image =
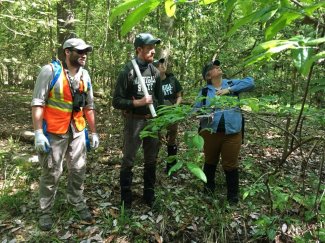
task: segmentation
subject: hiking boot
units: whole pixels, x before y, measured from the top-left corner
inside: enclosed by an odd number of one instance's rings
[[[121,205],[124,205],[124,208],[129,209],[131,209],[132,205],[132,199],[133,201],[132,192],[132,188],[131,190],[133,174],[131,170],[131,168],[121,168],[120,173],[120,179],[121,197]]]
[[[156,165],[147,166],[145,165],[144,169],[144,173],[143,177],[144,181],[143,198],[146,204],[151,208],[155,200],[155,192],[154,187],[155,189],[156,173]]]
[[[53,223],[53,222],[52,218],[50,214],[44,214],[40,216],[39,221],[39,228],[43,231],[50,231],[52,227]]]
[[[93,220],[93,218],[88,208],[85,208],[83,209],[79,211],[78,210],[78,214],[81,220],[88,222],[92,222]]]
[[[215,191],[216,186],[215,181],[216,165],[213,165],[205,163],[204,166],[203,171],[205,174],[207,179],[207,183],[204,184],[204,188],[203,191],[204,193],[213,194]]]
[[[234,169],[236,170],[229,171],[225,171],[226,176],[227,192],[227,199],[229,203],[229,204],[234,205],[238,204],[239,200],[239,195],[238,197],[239,191],[239,174],[238,169]]]

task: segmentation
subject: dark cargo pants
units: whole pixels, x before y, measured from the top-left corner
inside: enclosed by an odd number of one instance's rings
[[[153,194],[154,187],[156,175],[156,161],[158,150],[159,138],[146,137],[140,140],[140,133],[147,124],[148,120],[147,119],[135,118],[127,116],[129,117],[125,117],[124,134],[123,158],[122,161],[120,174],[121,200],[126,204],[131,204],[132,200],[132,193],[131,189],[132,179],[132,169],[134,165],[136,154],[142,143],[142,145],[144,152],[144,197],[147,190],[152,192],[150,193]]]

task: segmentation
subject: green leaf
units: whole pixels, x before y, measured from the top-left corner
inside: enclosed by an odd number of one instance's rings
[[[243,195],[243,200],[245,200],[249,194],[249,191],[245,191]]]
[[[116,7],[112,9],[111,14],[109,18],[110,22],[114,22],[115,19],[120,15],[121,15],[130,9],[139,5],[147,1],[145,0],[126,0],[126,1],[121,4],[120,4]]]
[[[183,165],[183,162],[182,162],[178,160],[176,164],[169,169],[168,174],[169,176],[180,169]]]
[[[325,42],[325,37],[321,38],[315,39],[313,39],[306,42],[306,45],[309,46],[315,46]]]
[[[323,52],[317,53],[317,54],[310,57],[306,62],[302,69],[301,73],[306,76],[307,76],[313,63],[322,58],[325,58],[325,51],[321,51]]]
[[[165,3],[165,10],[168,17],[173,17],[175,15],[176,7],[176,2],[175,4],[174,0],[166,0]]]
[[[201,5],[207,5],[215,2],[219,0],[200,0],[199,3]]]
[[[292,49],[291,52],[293,59],[294,65],[297,69],[299,73],[302,73],[303,69],[304,66],[309,57],[312,55],[313,51],[311,48],[301,48],[297,49]]]
[[[315,10],[319,9],[317,8],[325,7],[325,2],[323,1],[314,5],[309,6],[304,8],[304,10],[308,16],[311,16]]]
[[[204,173],[200,167],[195,164],[191,163],[186,163],[187,167],[191,172],[192,173],[201,180],[206,183],[207,181],[206,175]]]
[[[196,135],[192,138],[192,142],[194,146],[195,147],[199,149],[200,150],[202,150],[204,145],[204,140],[201,136],[197,134],[198,135]]]
[[[270,240],[274,240],[276,235],[276,230],[272,228],[270,229],[268,229],[267,232],[268,237]]]
[[[314,93],[320,91],[325,91],[325,85],[321,85],[313,87],[310,89],[311,94],[312,93]]]
[[[283,14],[268,27],[265,32],[265,38],[268,40],[275,36],[277,33],[288,25],[294,20],[300,17],[304,17],[300,14],[295,12],[286,12]]]
[[[271,11],[275,10],[276,7],[274,6],[270,6],[272,7],[267,7],[260,10],[256,11],[251,14],[244,17],[235,22],[235,23],[230,29],[227,34],[228,37],[234,34],[237,29],[246,24],[250,23],[254,23],[258,21],[267,13]]]
[[[224,14],[225,19],[228,19],[237,2],[237,0],[228,0],[225,5],[226,10]]]
[[[278,10],[279,9],[275,9],[273,10],[272,10],[266,13],[260,17],[260,21],[263,23],[267,22],[268,21],[275,15]]]
[[[238,1],[238,4],[244,16],[245,16],[252,12],[252,1]]]
[[[126,19],[121,28],[121,35],[124,36],[136,25],[152,11],[157,8],[160,3],[160,0],[148,0],[143,4],[132,12]]]
[[[273,41],[268,41],[260,44],[256,47],[253,50],[251,55],[246,58],[245,59],[244,64],[246,65],[250,65],[265,59],[270,59],[273,54],[278,53],[284,51],[288,49],[294,49],[299,48],[299,45],[297,41],[285,40],[271,40]]]
[[[312,79],[310,83],[312,84],[316,84],[325,85],[325,78],[321,78],[323,79],[317,79],[313,80]]]

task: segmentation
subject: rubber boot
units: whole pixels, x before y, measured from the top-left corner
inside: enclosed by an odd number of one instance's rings
[[[131,169],[127,169],[123,168],[125,169],[121,169],[120,174],[120,178],[121,196],[121,204],[123,205],[124,202],[124,208],[127,209],[131,209],[132,203],[132,192],[131,188],[132,182],[133,173],[132,173]]]
[[[212,193],[214,192],[216,187],[215,182],[215,177],[216,169],[217,165],[213,165],[205,163],[204,166],[203,171],[205,174],[207,178],[207,182],[208,183],[204,184],[204,192],[207,193]]]
[[[231,204],[237,204],[239,200],[238,196],[239,190],[239,174],[238,169],[234,169],[236,170],[229,171],[225,171],[226,176],[227,192],[227,199],[230,205]]]
[[[177,155],[177,145],[169,145],[168,144],[167,149],[168,156],[173,156]],[[177,160],[175,159],[171,162],[167,162],[166,169],[166,173],[168,174],[170,169],[177,163]]]
[[[150,165],[152,166],[145,166],[144,171],[143,177],[144,181],[143,198],[145,203],[151,208],[155,200],[155,190],[154,192],[156,177],[156,166],[154,165]]]

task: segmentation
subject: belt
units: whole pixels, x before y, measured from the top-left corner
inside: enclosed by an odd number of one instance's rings
[[[144,115],[131,113],[132,112],[123,111],[123,113],[122,113],[124,117],[138,119],[150,119],[153,117],[151,116],[153,115],[149,114]]]

